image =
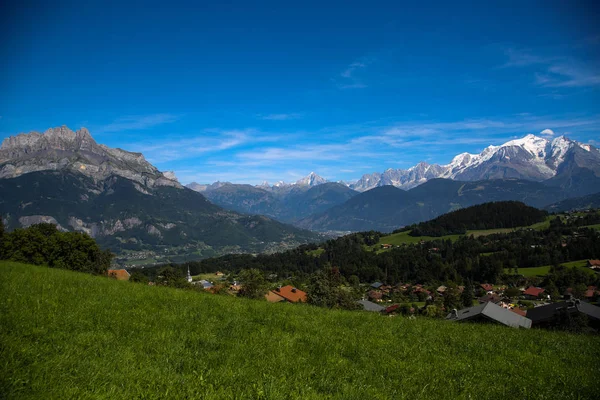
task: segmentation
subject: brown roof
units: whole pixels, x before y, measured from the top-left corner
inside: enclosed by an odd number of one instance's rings
[[[480,285],[484,290],[488,291],[492,291],[493,289],[493,285],[486,283],[484,283]]]
[[[539,295],[545,291],[545,289],[531,286],[532,287],[527,288],[523,293],[525,295],[529,295],[534,297],[538,297]]]
[[[272,291],[269,291],[265,296],[266,300],[273,303],[278,302],[285,301],[285,299],[283,297]]]
[[[525,317],[527,313],[527,312],[518,308],[513,308],[509,310],[521,316]]]
[[[274,292],[278,295],[282,297],[286,300],[290,302],[307,302],[306,292],[289,285],[278,288]]]
[[[130,274],[124,269],[119,269],[115,270],[109,270],[107,271],[107,275],[112,278],[114,278],[118,280],[129,280]]]
[[[590,259],[589,261],[588,259],[588,264],[591,266],[600,266],[600,260],[596,259]]]

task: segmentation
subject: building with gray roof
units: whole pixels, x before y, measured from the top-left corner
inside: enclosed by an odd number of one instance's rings
[[[459,310],[454,310],[446,316],[447,320],[462,322],[464,321],[479,322],[493,322],[516,328],[523,328],[530,329],[532,322],[530,319],[521,316],[509,310],[499,306],[491,302],[487,302],[476,306]]]

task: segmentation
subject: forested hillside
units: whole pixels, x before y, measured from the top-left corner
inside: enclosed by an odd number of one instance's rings
[[[531,225],[535,223],[543,221],[547,216],[547,212],[528,206],[521,202],[513,201],[507,201],[503,202],[494,202],[477,205],[451,212],[431,220],[407,227],[402,230],[411,230],[410,236],[441,236],[455,234],[464,234],[468,230],[496,229],[497,228],[512,228]]]
[[[519,229],[512,232],[476,236],[462,236],[455,240],[441,239],[406,244],[383,251],[371,248],[379,241],[381,234],[377,232],[366,232],[349,235],[317,245],[305,245],[293,250],[270,255],[229,255],[186,264],[191,267],[193,273],[221,271],[238,271],[245,268],[254,268],[284,276],[302,276],[330,267],[337,267],[342,275],[347,279],[354,275],[362,282],[382,281],[392,284],[403,282],[439,283],[448,282],[463,284],[468,281],[495,282],[499,280],[506,269],[510,270],[551,265],[557,266],[567,261],[595,258],[600,258],[600,235],[598,231],[581,225],[582,221],[591,222],[596,220],[595,215],[585,218],[576,218],[563,221],[559,218],[554,218],[545,230]],[[582,275],[577,275],[569,278],[588,284],[598,283],[598,276]]]

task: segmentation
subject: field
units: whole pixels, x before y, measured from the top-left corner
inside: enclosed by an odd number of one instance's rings
[[[546,276],[549,272],[552,266],[540,266],[542,267],[524,268],[519,268],[517,272],[525,277]],[[585,266],[587,261],[588,260],[580,260],[576,261],[561,263],[561,265],[571,268],[577,268],[581,270],[591,274],[595,274],[595,272]],[[506,269],[503,271],[507,274],[512,274],[515,272],[511,269]]]
[[[439,237],[423,236],[416,237],[410,236],[410,231],[406,231],[388,235],[381,237],[378,243],[371,248],[382,252],[381,245],[384,244],[398,245],[418,243],[422,241],[443,240],[449,240],[454,241],[463,236],[472,236],[477,237],[500,233],[508,233],[520,229],[526,229],[528,228],[538,230],[547,229],[550,225],[550,220],[557,217],[553,216],[548,216],[546,220],[526,227],[514,228],[503,228],[483,230],[468,230],[465,235],[448,235]]]
[[[519,330],[493,325],[458,324],[439,320],[388,318],[369,313],[321,309],[306,305],[276,304],[124,282],[67,271],[0,262],[0,397],[10,399],[69,399],[73,398],[130,399],[134,398],[205,399],[493,399],[501,398],[574,399],[597,398],[597,378],[600,372],[600,337],[534,330]]]

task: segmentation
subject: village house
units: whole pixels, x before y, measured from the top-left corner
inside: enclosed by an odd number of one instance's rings
[[[130,276],[129,272],[127,270],[123,269],[109,269],[107,272],[108,277],[113,278],[119,280],[129,280]]]
[[[529,286],[523,293],[526,299],[532,300],[536,300],[540,298],[540,296],[545,290],[544,288]]]
[[[274,302],[285,301],[293,303],[301,302],[306,303],[307,299],[307,293],[290,285],[287,285],[268,292],[264,297],[270,302]]]
[[[533,326],[545,327],[563,324],[571,318],[564,318],[576,315],[585,315],[588,321],[588,326],[597,331],[600,331],[600,307],[595,306],[579,300],[568,300],[533,308],[527,311],[527,318],[531,319]]]
[[[362,306],[365,311],[376,312],[380,312],[384,310],[385,308],[379,305],[364,299],[357,302]]]
[[[600,271],[600,260],[596,259],[591,259],[587,261],[587,266],[592,269],[596,271]]]
[[[480,287],[487,292],[490,292],[494,290],[493,287],[493,285],[488,283],[483,283],[479,285],[481,286]]]
[[[472,322],[493,322],[516,328],[524,328],[529,329],[532,324],[531,320],[516,313],[502,307],[491,302],[487,302],[476,306],[460,310],[453,310],[447,315],[446,320],[461,322],[467,321]]]

